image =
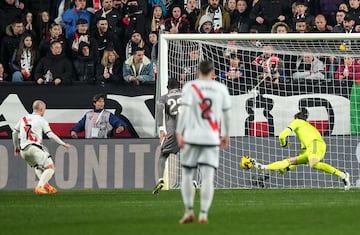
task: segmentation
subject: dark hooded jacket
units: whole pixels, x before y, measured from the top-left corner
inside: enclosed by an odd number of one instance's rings
[[[88,43],[84,42],[80,42],[79,47],[77,58],[74,61],[74,67],[77,79],[82,82],[92,83],[96,83],[96,79],[97,65],[96,60],[93,56],[91,49],[90,51],[90,46]],[[82,50],[85,46],[89,47],[90,55],[88,56],[84,56]]]

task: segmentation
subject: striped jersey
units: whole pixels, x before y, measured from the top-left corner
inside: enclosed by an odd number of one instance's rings
[[[48,134],[53,131],[50,128],[49,123],[41,116],[37,114],[29,114],[25,116],[15,125],[17,126],[13,129],[19,133],[20,144],[20,148],[23,149],[27,146],[31,144],[35,144],[41,146],[43,146],[43,133]]]

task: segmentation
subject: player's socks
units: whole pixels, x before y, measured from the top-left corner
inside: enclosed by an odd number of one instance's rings
[[[265,168],[267,170],[277,170],[284,169],[290,166],[290,162],[289,159],[284,159],[286,160],[279,161],[266,165]]]
[[[333,174],[339,177],[342,177],[343,174],[344,173],[334,167],[326,163],[321,162],[317,162],[319,163],[314,164],[313,168],[323,171],[328,173]]]
[[[43,172],[43,170],[39,168],[35,167],[35,173],[38,178],[39,179],[40,179]]]
[[[45,183],[46,183],[50,180],[54,173],[54,169],[50,168],[45,170],[44,171],[41,176],[39,180],[38,186],[44,187]]]
[[[183,167],[182,170],[182,175],[181,192],[185,208],[193,208],[195,192],[192,181],[193,175],[195,170],[191,168],[187,168]]]
[[[209,209],[213,199],[214,192],[214,188],[213,181],[215,169],[213,167],[205,165],[201,165],[200,167],[200,171],[202,175],[202,186],[200,190],[200,209],[203,213],[207,213]]]

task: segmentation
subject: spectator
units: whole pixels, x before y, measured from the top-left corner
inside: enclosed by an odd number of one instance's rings
[[[345,3],[341,3],[339,6],[339,10],[342,10],[346,12],[347,14],[349,11],[349,6]]]
[[[310,54],[306,54],[304,55],[299,57],[296,62],[296,72],[293,73],[293,81],[297,81],[302,82],[309,80],[315,80],[317,81],[322,80],[325,78],[324,73],[325,68],[323,62],[321,61],[316,57]]]
[[[344,18],[342,25],[342,27],[334,27],[333,32],[336,33],[355,33],[355,21],[351,14],[347,14]]]
[[[307,33],[311,31],[311,28],[309,26],[306,22],[304,18],[299,18],[301,19],[297,20],[295,27],[295,32],[298,33]]]
[[[195,27],[196,28],[198,29],[200,24],[200,19],[201,19],[203,15],[207,15],[211,17],[212,20],[213,30],[215,33],[224,32],[229,32],[230,28],[231,20],[229,12],[221,5],[219,0],[208,0],[208,5],[203,6],[200,10]]]
[[[54,22],[63,26],[64,26],[64,22],[63,21],[62,16],[64,13],[66,11],[72,8],[73,6],[73,0],[57,0],[56,6],[54,8],[52,14],[55,17]]]
[[[116,9],[121,12],[122,12],[122,10],[124,6],[124,3],[123,5],[122,0],[116,0],[112,1],[115,2],[113,4],[115,9]]]
[[[91,84],[95,84],[97,79],[97,58],[93,58],[95,57],[91,54],[90,44],[86,42],[82,41],[84,42],[80,42],[79,46],[78,55],[75,59],[73,63],[77,79],[82,82],[91,83]]]
[[[157,64],[158,60],[158,32],[154,31],[149,34],[149,44],[152,49],[151,50],[151,56],[150,58],[152,62]]]
[[[183,17],[182,8],[178,5],[174,5],[171,10],[171,16],[165,19],[164,23],[165,27],[165,31],[171,33],[175,34],[180,33],[190,33],[190,24],[186,17]]]
[[[232,16],[233,12],[236,10],[237,4],[236,0],[226,0],[224,5],[226,10],[229,12],[230,16]]]
[[[2,39],[1,44],[1,53],[0,57],[2,61],[6,71],[10,71],[9,68],[9,63],[13,54],[14,50],[18,47],[22,36],[24,32],[24,26],[21,20],[22,19],[16,19],[12,24],[7,27],[5,37]]]
[[[63,51],[67,51],[68,50],[68,46],[66,41],[63,36],[62,31],[62,26],[56,23],[54,23],[50,25],[50,34],[49,38],[44,39],[40,41],[39,48],[40,56],[41,58],[47,55],[50,51],[50,42],[54,40],[59,41],[61,44],[63,48]]]
[[[125,58],[127,59],[132,56],[134,48],[135,48],[139,47],[144,49],[145,51],[145,56],[146,54],[149,59],[151,56],[151,49],[147,44],[145,40],[143,40],[141,33],[137,31],[134,31],[131,36],[131,38],[127,44],[126,43],[125,54]]]
[[[158,33],[156,32],[151,32],[149,35],[149,45],[150,45],[152,49],[151,51],[151,55],[150,59],[153,65],[154,69],[154,77],[155,81],[157,79],[158,71]]]
[[[348,14],[352,16],[351,17],[355,20],[355,24],[358,25],[360,25],[360,0],[349,0],[349,9]]]
[[[160,32],[165,30],[164,18],[162,8],[160,5],[154,5],[154,8],[153,8],[151,21],[147,21],[146,30],[148,32]]]
[[[177,78],[180,73],[180,77],[179,81],[182,88],[187,81],[191,81],[196,79],[197,78],[197,74],[198,68],[200,61],[200,52],[198,46],[199,45],[188,45],[187,47],[187,51],[184,51],[184,55],[185,57],[184,62],[181,63],[182,66],[179,68],[180,70],[178,74],[176,68],[171,70],[173,71],[172,72],[176,71],[177,74],[171,75]]]
[[[26,81],[33,80],[33,75],[32,77],[33,70],[39,58],[39,55],[36,46],[35,42],[32,35],[26,32],[22,37],[20,42],[18,48],[14,51],[10,66],[11,71],[13,72],[12,77],[12,82],[21,82]]]
[[[92,23],[92,30],[91,28],[92,33],[97,30],[95,27],[97,24],[99,18],[103,18],[107,19],[107,20],[109,27],[112,31],[119,38],[121,38],[123,33],[121,22],[122,17],[122,13],[118,9],[114,8],[114,4],[113,0],[103,0],[102,3],[102,7],[100,10],[96,11],[94,16],[93,19],[94,19]]]
[[[86,19],[81,18],[77,20],[76,26],[76,30],[73,36],[72,36],[68,39],[68,43],[70,47],[70,51],[69,54],[71,59],[75,59],[78,54],[79,44],[83,41],[89,43],[91,46],[91,50],[95,50],[95,43],[94,39],[90,37],[90,33],[88,29],[88,23]]]
[[[8,26],[8,25],[12,24],[16,21],[22,18],[22,13],[20,9],[15,6],[15,0],[4,0],[4,1],[1,7],[0,8],[0,41],[1,39],[3,37],[1,36],[6,34],[6,29]]]
[[[38,17],[37,22],[35,29],[38,40],[38,42],[41,42],[41,40],[48,39],[50,36],[50,29],[52,22],[50,19],[49,12],[45,10],[44,10],[40,12]]]
[[[33,18],[33,14],[31,12],[27,12],[24,16],[24,22],[25,32],[30,33],[34,36],[34,40],[37,36],[36,32],[33,22],[34,22]]]
[[[321,14],[320,14],[315,17],[315,28],[311,31],[314,33],[329,33],[332,31],[330,30],[329,30],[327,26],[327,22],[325,16]]]
[[[263,53],[257,57],[255,59],[251,64],[255,66],[257,73],[257,79],[261,81],[261,80],[266,81],[263,83],[267,86],[271,86],[274,84],[278,84],[281,82],[285,82],[285,76],[284,71],[282,67],[282,62],[279,57],[275,54],[272,46],[270,45],[265,45],[267,44],[263,45]]]
[[[346,12],[342,10],[338,10],[336,13],[336,25],[333,27],[332,32],[341,32],[343,28],[343,22],[346,15]]]
[[[198,7],[197,6],[197,0],[187,0],[187,2],[185,6],[185,10],[184,13],[189,22],[190,26],[190,30],[191,32],[195,32],[197,31],[195,27],[198,15],[200,11]]]
[[[359,79],[360,77],[360,65],[358,60],[354,58],[350,55],[346,55],[346,57],[345,55],[342,62],[341,62],[334,75],[334,79],[342,81],[343,80],[352,80],[354,81]]]
[[[108,82],[117,83],[121,81],[122,81],[122,62],[119,56],[114,49],[110,48],[105,49],[105,50],[101,60],[101,64],[98,69],[97,74],[98,80],[102,82],[103,84]]]
[[[299,0],[295,2],[296,6],[296,14],[292,19],[291,23],[291,27],[292,29],[296,29],[296,24],[299,20],[304,21],[305,21],[307,25],[311,28],[313,28],[315,25],[315,17],[309,14],[308,11],[308,6],[306,1],[304,0]]]
[[[72,138],[78,138],[78,133],[85,131],[85,138],[108,138],[112,136],[112,131],[115,130],[115,133],[120,133],[124,132],[127,127],[126,123],[121,119],[109,111],[105,109],[105,94],[96,94],[92,100],[94,108],[90,111],[86,112],[82,119],[73,127],[69,130]]]
[[[124,29],[124,41],[122,42],[126,43],[130,40],[134,31],[135,31],[141,34],[141,37],[144,37],[145,33],[146,18],[143,9],[140,8],[137,0],[128,0],[125,6],[124,11],[124,16],[122,20],[123,25]]]
[[[235,54],[231,54],[230,57],[228,64],[229,63],[226,67],[226,69],[221,72],[219,78],[220,82],[224,83],[227,87],[229,91],[230,95],[239,95],[240,88],[240,84],[245,84],[245,73],[243,65],[241,65],[239,57]]]
[[[36,81],[38,85],[49,83],[57,85],[66,84],[71,84],[73,75],[72,70],[72,65],[70,60],[66,56],[63,52],[61,42],[55,40],[50,43],[50,53],[45,57],[41,58],[38,64],[35,69],[34,76]]]
[[[234,26],[237,28],[237,32],[242,33],[248,33],[249,31],[250,23],[249,18],[249,14],[247,2],[246,0],[238,0],[236,4],[236,8],[231,16],[231,24],[233,28]]]
[[[126,60],[123,66],[123,76],[124,80],[135,85],[138,85],[144,83],[149,83],[154,81],[154,71],[153,66],[149,58],[148,58],[144,55],[144,51],[145,52],[143,48],[138,47],[133,51],[133,55]]]
[[[159,6],[162,8],[163,17],[165,18],[166,17],[170,14],[170,8],[174,3],[176,1],[170,0],[166,1],[158,0],[146,0],[147,3],[150,8],[154,9],[154,7],[158,5]]]
[[[257,26],[260,33],[266,32],[270,32],[271,28],[273,24],[279,21],[284,22],[289,18],[288,14],[289,10],[288,1],[286,0],[270,1],[272,0],[259,0],[253,7],[250,13],[249,17],[253,25]]]
[[[66,10],[62,15],[62,19],[65,25],[65,37],[66,39],[70,39],[75,33],[77,29],[77,23],[79,19],[85,19],[87,23],[87,29],[89,29],[92,15],[86,8],[86,0],[75,0],[75,6],[71,9]]]
[[[276,23],[272,26],[271,33],[278,34],[285,34],[290,32],[290,27],[284,22],[278,22]]]
[[[96,53],[100,61],[102,57],[105,49],[106,48],[114,48],[118,55],[119,54],[123,51],[122,50],[121,42],[116,33],[113,32],[112,28],[109,28],[109,26],[107,18],[102,17],[98,17],[100,18],[97,18],[96,29],[97,30],[92,33],[92,39],[93,39],[96,46]]]
[[[339,5],[345,1],[341,0],[319,0],[320,10],[321,13],[325,16],[326,20],[330,26],[334,26],[336,24],[335,17]]]
[[[213,22],[210,16],[208,15],[203,15],[200,20],[199,22],[199,26],[198,31],[200,33],[214,33],[213,28]]]
[[[8,76],[6,72],[5,74],[5,70],[3,65],[0,61],[0,82],[4,82],[9,81],[9,77]]]

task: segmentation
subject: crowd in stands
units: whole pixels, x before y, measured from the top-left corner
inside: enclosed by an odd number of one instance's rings
[[[153,83],[157,75],[157,40],[159,33],[325,33],[329,32],[340,33],[360,33],[360,0],[223,0],[52,0],[0,0],[0,81],[15,82],[25,82],[32,81],[37,84],[54,83],[55,85],[70,84],[75,81],[91,83],[131,83],[135,85]],[[271,75],[274,83],[280,83],[286,80],[287,73],[279,67],[283,58],[271,53],[271,45],[264,45],[264,54],[255,55],[250,63],[257,78]],[[293,79],[298,80],[309,78],[321,79],[326,78],[324,71],[326,61],[334,61],[340,58],[328,58],[324,61],[311,55],[300,55],[292,64],[294,70]],[[244,59],[235,54],[231,54],[226,66],[217,71],[220,80],[230,78],[232,81],[246,75],[248,68],[239,66]],[[348,57],[341,59],[342,63],[333,69],[333,79],[355,78],[359,72],[358,59]],[[179,73],[179,79],[186,82],[188,75]],[[198,52],[188,52],[189,56],[194,58]],[[194,70],[191,66],[183,65],[184,69]],[[252,73],[246,76],[253,77]]]

